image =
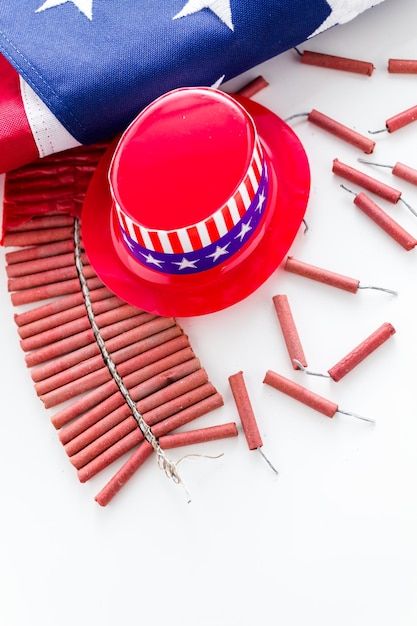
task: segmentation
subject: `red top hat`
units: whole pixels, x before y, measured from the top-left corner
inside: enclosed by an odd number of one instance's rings
[[[310,180],[308,162],[301,144],[290,128],[269,110],[244,97],[233,97],[214,89],[201,87],[174,90],[160,97],[141,112],[99,164],[88,191],[82,212],[82,231],[84,244],[89,260],[105,284],[121,298],[147,311],[168,316],[193,316],[217,311],[240,301],[259,287],[277,267],[287,252],[302,222],[308,199]]]

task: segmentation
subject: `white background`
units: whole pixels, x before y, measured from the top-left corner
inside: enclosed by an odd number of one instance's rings
[[[193,499],[188,505],[183,489],[172,484],[150,459],[105,509],[93,499],[114,472],[114,468],[81,485],[36,394],[19,343],[6,283],[3,249],[0,255],[1,434],[0,439],[1,504],[0,527],[0,626],[62,626],[164,624],[175,626],[245,626],[270,623],[285,626],[414,626],[417,622],[417,442],[416,383],[417,325],[416,249],[407,253],[358,210],[331,171],[332,159],[338,158],[402,190],[405,199],[417,208],[417,188],[392,177],[390,170],[358,165],[359,151],[300,118],[291,123],[305,147],[311,164],[312,186],[306,219],[310,231],[298,235],[290,252],[296,257],[372,284],[398,290],[398,297],[366,289],[354,295],[278,270],[252,297],[228,310],[200,318],[180,320],[210,378],[224,398],[225,406],[199,420],[198,425],[238,421],[239,437],[192,448],[192,453],[223,456],[216,460],[199,457],[183,462],[179,468]],[[225,86],[230,92],[261,73],[271,84],[254,98],[283,117],[315,108],[363,133],[384,127],[386,118],[417,104],[417,76],[388,75],[388,57],[417,58],[417,3],[413,0],[387,0],[380,6],[300,47],[374,62],[376,68],[372,78],[302,65],[294,50],[283,54]],[[391,322],[398,332],[340,383],[292,371],[272,304],[273,294],[287,293],[311,370],[325,371],[384,322]],[[376,419],[374,425],[337,413],[331,420],[261,383],[267,369],[273,369],[336,402],[341,408]],[[277,478],[257,452],[248,451],[228,384],[228,375],[243,370],[268,457],[280,470]],[[378,134],[374,158],[383,163],[403,162],[417,167],[417,127],[415,123],[393,134]],[[380,200],[379,204],[416,237],[417,219],[400,203],[394,206]],[[169,452],[174,461],[191,450],[184,449]]]

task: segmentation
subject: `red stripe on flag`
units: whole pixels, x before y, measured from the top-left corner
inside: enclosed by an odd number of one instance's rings
[[[149,236],[153,246],[154,251],[159,252],[165,252],[161,243],[158,232],[154,231],[149,231]]]
[[[239,191],[235,194],[235,199],[238,211],[239,214],[241,218],[245,215],[246,211],[246,209],[241,195]]]
[[[252,163],[252,167],[255,175],[256,180],[259,184],[261,177],[261,170],[259,169],[257,161],[254,159]]]
[[[136,237],[137,243],[143,247],[146,247],[140,230],[138,226],[137,225],[133,223],[133,229]]]
[[[234,223],[231,215],[230,208],[226,205],[222,210],[222,214],[226,225],[227,231],[229,231],[234,227]]]
[[[174,231],[168,233],[168,238],[171,244],[172,249],[174,254],[179,254],[184,252],[183,247],[179,238],[178,234]]]
[[[213,217],[211,217],[205,222],[209,236],[210,240],[212,243],[216,241],[220,238],[220,234],[217,227]]]
[[[246,188],[248,192],[251,202],[255,195],[255,192],[251,181],[249,176],[247,176],[244,182]]]
[[[191,227],[187,228],[187,233],[189,237],[193,250],[196,250],[202,248],[203,246],[199,233],[195,225]]]
[[[129,231],[126,220],[124,216],[121,212],[118,212],[118,216],[120,221],[122,225],[123,230],[125,231],[127,235],[129,235]]]
[[[22,166],[39,158],[39,153],[32,134],[26,115],[21,96],[19,75],[4,57],[0,54],[0,117],[1,121],[0,128],[0,174]]]

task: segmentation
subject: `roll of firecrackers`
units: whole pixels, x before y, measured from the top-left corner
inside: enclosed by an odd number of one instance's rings
[[[137,427],[105,450],[91,461],[78,470],[77,474],[79,481],[83,483],[87,481],[130,451],[143,441],[143,436]],[[201,416],[222,406],[223,400],[220,394],[218,392],[211,394],[204,399],[194,404],[179,411],[174,415],[166,418],[160,428],[167,429],[168,432],[185,425],[191,422]],[[157,436],[160,436],[161,432],[157,427],[158,421],[153,428]],[[144,411],[144,417],[149,420],[150,416]]]
[[[51,420],[57,430],[68,424],[67,445],[71,461],[80,469],[88,465],[79,480],[92,474],[92,463],[96,472],[111,464],[109,453],[103,459],[101,454],[116,445],[121,450],[120,443],[133,429],[141,434],[103,360],[86,314],[84,299],[74,264],[74,243],[69,237],[73,230],[74,217],[52,215],[34,219],[12,229],[7,233],[5,245],[22,248],[7,253],[8,288],[14,305],[38,303],[51,298],[57,299],[14,315],[26,364],[30,368],[36,391],[47,409],[74,399],[73,403],[62,408]],[[98,279],[83,252],[81,257],[96,321],[122,375],[132,389],[142,407],[156,424],[162,419],[166,436],[171,430],[221,406],[224,400],[209,382],[206,374],[191,348],[187,337],[173,318],[163,318],[140,310],[114,296]],[[230,427],[221,425],[209,431],[198,429],[195,433],[177,438],[178,445],[232,436]],[[92,423],[101,425],[102,433],[94,443],[99,452],[88,455],[87,439],[91,432]],[[109,414],[124,411],[120,424],[110,424]],[[82,452],[86,460],[77,462],[73,455]],[[129,450],[138,445],[130,438]],[[121,457],[113,452],[113,461]],[[82,448],[75,454],[76,444]]]
[[[143,347],[144,351],[177,337],[182,334],[181,329],[175,327],[175,320],[168,318],[155,318],[157,319],[144,320],[142,324],[137,325],[126,331],[109,339],[107,343],[113,354],[134,343],[139,343]],[[101,357],[98,346],[95,344],[90,344],[67,353],[57,358],[50,362],[48,361],[32,369],[31,372],[32,379],[36,382],[49,378],[58,373],[71,368],[76,368],[82,363],[97,355]]]
[[[200,376],[190,376],[185,387],[180,395],[164,394],[155,392],[154,397],[146,400],[144,398],[137,401],[141,408],[141,412],[146,413],[148,422],[151,426],[175,413],[201,401],[216,393],[215,389],[211,383]],[[129,422],[131,417],[127,405],[121,405],[112,411],[101,415],[96,414],[79,426],[75,431],[71,429],[71,425],[60,432],[59,437],[64,446],[67,455],[71,457],[78,453],[104,435],[123,422]],[[96,419],[91,423],[92,417]],[[163,404],[154,404],[159,402]]]

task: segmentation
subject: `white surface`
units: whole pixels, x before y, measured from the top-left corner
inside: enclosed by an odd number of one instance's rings
[[[297,258],[360,279],[361,283],[398,289],[398,298],[371,290],[352,295],[278,270],[254,296],[222,313],[181,321],[201,362],[226,402],[224,407],[198,421],[203,425],[238,419],[227,381],[229,375],[243,369],[267,454],[280,471],[277,479],[257,452],[249,452],[241,430],[238,438],[193,448],[192,453],[225,455],[217,460],[198,458],[186,461],[179,467],[193,499],[188,505],[182,489],[170,483],[151,459],[104,510],[93,500],[115,468],[81,486],[34,391],[20,348],[5,278],[3,249],[0,272],[0,320],[2,421],[0,443],[2,498],[0,522],[0,625],[5,626],[37,626],[169,624],[173,626],[246,626],[265,623],[287,626],[414,626],[417,622],[417,444],[416,381],[417,325],[416,250],[407,253],[359,211],[330,170],[335,156],[356,167],[360,152],[301,119],[292,124],[308,152],[312,173],[312,190],[306,218],[310,231],[299,234],[290,252]],[[316,108],[362,133],[384,127],[385,119],[417,103],[417,77],[389,75],[386,69],[388,57],[417,58],[417,5],[414,0],[389,0],[350,23],[327,32],[301,47],[371,61],[377,66],[372,78],[301,65],[293,50],[253,70],[226,87],[231,91],[261,73],[271,84],[255,98],[283,117]],[[277,293],[287,293],[311,369],[323,372],[386,320],[398,331],[389,341],[339,383],[292,371],[270,298]],[[341,408],[375,418],[375,426],[337,413],[333,421],[261,383],[267,369],[273,369],[337,402]],[[391,134],[378,135],[374,157],[384,164],[400,161],[416,166],[417,124]],[[417,208],[417,189],[392,177],[390,171],[368,167],[367,172],[403,190],[404,198]],[[394,205],[379,204],[416,236],[417,220],[402,204]],[[172,450],[169,457],[177,459],[191,450]]]

